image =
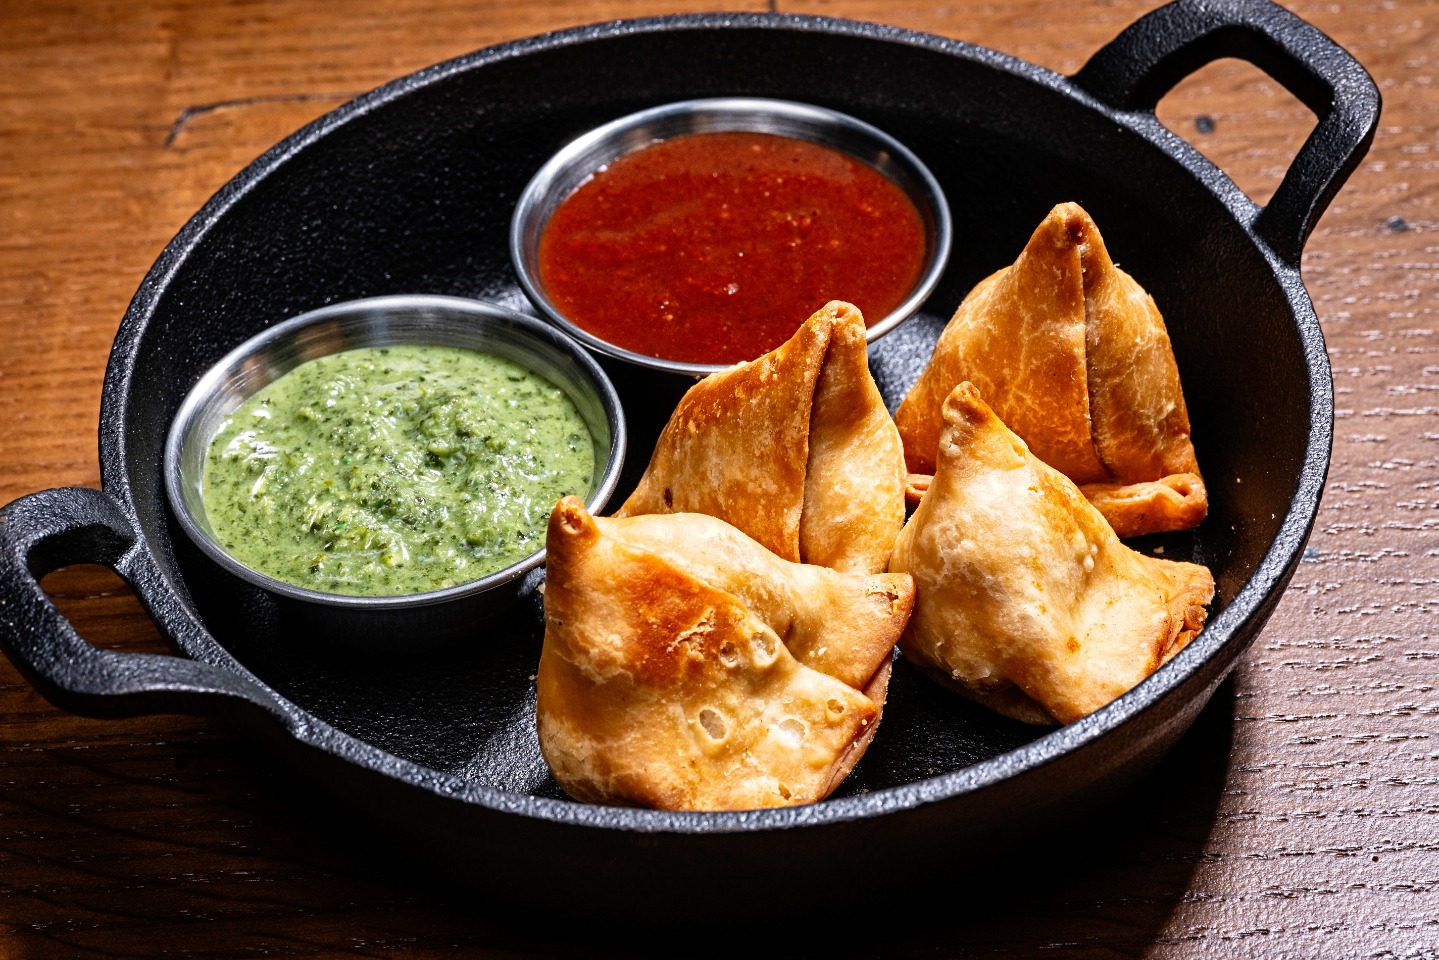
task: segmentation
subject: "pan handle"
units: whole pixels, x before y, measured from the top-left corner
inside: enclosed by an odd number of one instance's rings
[[[78,487],[46,490],[17,499],[0,510],[0,647],[38,691],[59,708],[87,716],[116,717],[161,713],[214,715],[257,712],[284,723],[284,711],[271,694],[258,684],[222,668],[181,657],[108,651],[94,646],[82,639],[39,586],[43,575],[72,563],[100,563],[110,566],[132,586],[153,617],[158,609],[173,635],[204,630],[177,601],[119,505],[103,491]]]
[[[1234,57],[1250,61],[1280,83],[1318,115],[1319,123],[1303,145],[1268,205],[1258,211],[1251,228],[1281,260],[1297,269],[1304,244],[1316,222],[1370,147],[1380,114],[1381,96],[1371,77],[1351,55],[1308,22],[1269,0],[1176,0],[1137,20],[1097,53],[1071,78],[1077,86],[1117,110],[1152,112],[1160,99],[1181,79],[1218,58]]]

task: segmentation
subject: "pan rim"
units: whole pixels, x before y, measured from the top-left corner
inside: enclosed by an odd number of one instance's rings
[[[160,302],[190,254],[231,209],[262,181],[334,131],[418,90],[487,65],[578,44],[642,34],[698,30],[780,29],[890,42],[967,60],[1028,80],[1113,119],[1184,167],[1229,211],[1266,260],[1289,305],[1306,366],[1309,391],[1309,427],[1301,469],[1289,507],[1262,558],[1223,611],[1170,663],[1101,710],[1013,750],[928,779],[804,806],[747,811],[681,812],[593,805],[503,791],[407,760],[335,728],[261,682],[206,630],[184,653],[259,683],[276,702],[293,740],[443,798],[558,824],[650,834],[727,834],[841,824],[954,800],[1034,772],[1122,728],[1211,665],[1221,677],[1248,644],[1239,632],[1254,617],[1268,614],[1297,565],[1316,516],[1329,462],[1333,412],[1332,381],[1318,320],[1297,269],[1284,264],[1251,230],[1258,209],[1220,169],[1148,112],[1119,112],[1098,102],[1068,78],[1047,68],[971,43],[892,26],[812,15],[750,13],[746,14],[682,14],[594,24],[527,37],[475,51],[398,78],[330,111],[271,147],[227,182],[191,217],[157,257],[129,305],[112,345],[102,392],[99,439],[102,484],[138,531],[126,435],[139,349]],[[142,531],[136,543],[164,571],[176,569],[156,555],[156,544]],[[167,579],[167,586],[194,611],[182,580]]]

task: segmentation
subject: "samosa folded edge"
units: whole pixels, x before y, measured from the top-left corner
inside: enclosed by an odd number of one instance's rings
[[[854,575],[783,561],[716,518],[691,514],[615,519],[593,518],[576,497],[558,503],[549,524],[544,640],[537,679],[537,728],[543,753],[561,787],[580,800],[693,810],[745,809],[813,802],[827,796],[850,771],[875,735],[887,691],[892,649],[907,621],[913,600],[912,580],[904,574]]]
[[[940,336],[929,363],[895,414],[909,470],[918,475],[932,473],[943,420],[942,405],[958,382],[973,382],[1007,426],[1024,439],[1036,456],[1078,483],[1121,536],[1184,529],[1200,523],[1207,512],[1207,496],[1192,443],[1188,413],[1168,332],[1154,299],[1130,276],[1114,264],[1095,223],[1077,203],[1063,203],[1049,211],[1016,261],[980,282],[963,301]],[[921,479],[908,484],[911,498],[924,486]]]
[[[938,460],[930,487],[896,543],[889,569],[912,574],[916,587],[916,607],[900,643],[902,653],[940,680],[1016,718],[1032,722],[1072,722],[1104,706],[1153,673],[1201,630],[1214,589],[1213,577],[1203,566],[1145,556],[1127,548],[1072,481],[1037,458],[986,404],[972,383],[956,385],[943,406],[945,430],[937,446]]]

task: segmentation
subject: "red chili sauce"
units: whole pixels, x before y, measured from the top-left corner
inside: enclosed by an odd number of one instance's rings
[[[646,355],[683,362],[727,364],[755,358],[785,342],[813,312],[834,298],[857,305],[870,323],[883,318],[909,295],[918,279],[927,247],[920,212],[897,185],[869,165],[833,148],[774,134],[728,132],[687,135],[664,141],[614,161],[559,205],[542,235],[539,251],[540,280],[556,307],[577,326],[616,346]]]

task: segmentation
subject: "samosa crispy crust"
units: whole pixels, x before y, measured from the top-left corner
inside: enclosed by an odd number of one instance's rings
[[[659,438],[643,478],[615,516],[687,512],[707,514],[727,521],[780,557],[857,573],[881,573],[904,517],[902,444],[868,370],[863,317],[853,305],[834,300],[809,318],[792,339],[767,355],[708,376],[685,394]]]
[[[547,543],[546,628],[537,681],[537,725],[542,751],[560,785],[576,799],[684,810],[746,809],[814,802],[828,795],[858,762],[877,727],[889,676],[891,648],[905,624],[913,594],[908,576],[853,577],[764,557],[763,549],[713,517],[682,515],[610,520],[592,518],[577,497],[566,497],[551,514]],[[840,680],[807,664],[838,664],[857,683]],[[728,569],[735,561],[751,564],[750,570]],[[781,635],[800,649],[793,655]]]
[[[1180,473],[1163,477],[1156,481],[1127,484],[1094,483],[1080,486],[1080,492],[1101,512],[1118,536],[1126,538],[1148,533],[1191,528],[1201,522],[1207,512],[1207,494],[1201,477],[1195,473]]]
[[[1114,265],[1093,220],[1075,203],[1058,204],[1042,222],[1015,263],[983,280],[965,299],[941,335],[930,363],[895,414],[910,472],[932,473],[943,421],[942,404],[961,380],[973,383],[1005,423],[1028,444],[1033,453],[1077,483],[1123,536],[1188,528],[1200,522],[1207,512],[1207,497],[1193,449],[1187,411],[1168,334],[1155,302],[1134,279]]]
[[[956,387],[943,405],[945,430],[938,444],[936,471],[920,505],[898,537],[890,570],[913,575],[917,594],[914,612],[899,646],[904,654],[943,681],[1020,720],[1072,722],[1107,704],[1158,669],[1201,630],[1215,586],[1205,567],[1144,556],[1124,546],[1110,526],[1067,477],[1039,460],[983,401],[974,386],[965,381]]]
[[[683,572],[736,597],[746,608],[774,631],[798,662],[862,690],[889,657],[914,605],[913,579],[904,574],[853,575],[820,566],[784,561],[728,523],[702,514],[643,515],[624,519],[595,518],[600,532],[616,541],[656,555]]]

